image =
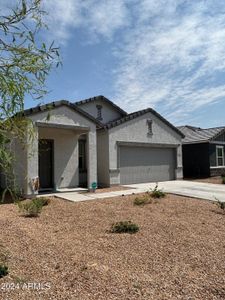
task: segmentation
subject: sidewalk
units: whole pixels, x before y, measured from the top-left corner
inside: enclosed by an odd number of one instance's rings
[[[225,202],[225,185],[221,184],[217,184],[197,182],[192,181],[178,180],[173,181],[159,182],[157,187],[168,193],[208,200],[215,201],[219,200]],[[53,196],[67,200],[75,202],[91,200],[107,198],[116,197],[124,195],[128,195],[137,194],[141,193],[146,192],[155,187],[156,183],[144,183],[140,184],[125,185],[123,186],[127,188],[124,190],[107,192],[105,193],[91,193],[83,191],[62,192],[46,195],[49,196]]]

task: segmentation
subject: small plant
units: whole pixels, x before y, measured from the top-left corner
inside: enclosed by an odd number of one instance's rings
[[[156,184],[155,188],[150,190],[150,192],[149,192],[151,197],[154,198],[161,198],[165,197],[166,194],[160,189],[158,189],[158,184]]]
[[[224,211],[225,211],[225,202],[217,200],[217,203],[218,207]]]
[[[130,221],[121,221],[119,222],[113,223],[111,228],[111,232],[114,233],[128,233],[132,234],[138,232],[139,230],[139,226],[137,224],[133,223]]]
[[[133,204],[138,206],[142,206],[146,204],[152,203],[152,200],[148,194],[145,194],[147,195],[137,197],[135,198]]]
[[[222,176],[222,184],[225,184],[225,176]]]
[[[40,201],[37,199],[39,198],[35,199],[21,201],[17,203],[19,210],[22,214],[23,216],[28,217],[36,217],[41,213],[43,205],[42,201]]]
[[[33,201],[38,205],[46,206],[50,204],[51,200],[49,198],[45,197],[40,197],[38,198],[34,198]]]
[[[5,265],[0,264],[0,278],[1,278],[8,275],[9,271],[8,273],[8,267]]]

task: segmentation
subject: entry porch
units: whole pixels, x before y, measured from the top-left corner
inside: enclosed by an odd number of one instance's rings
[[[36,122],[36,132],[31,144],[27,144],[29,145],[27,152],[28,157],[27,174],[27,183],[25,187],[25,194],[30,195],[45,192],[54,192],[61,189],[68,188],[75,188],[81,186],[90,189],[92,188],[92,183],[97,181],[96,164],[97,166],[96,155],[96,133],[91,131],[90,128],[83,126],[56,124]]]

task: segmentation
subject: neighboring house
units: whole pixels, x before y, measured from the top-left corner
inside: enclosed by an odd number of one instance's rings
[[[16,164],[14,168],[18,185],[27,196],[42,191],[81,186],[87,186],[90,190],[93,182],[97,182],[98,186],[106,186],[147,182],[153,182],[183,178],[182,165],[182,142],[183,134],[160,115],[152,109],[148,108],[134,113],[128,114],[105,97],[100,96],[74,103],[63,100],[25,110],[23,116],[31,120],[35,129],[35,135],[31,143],[28,139],[26,149],[22,148],[16,140],[15,144]],[[38,179],[40,183],[39,188],[37,183]]]
[[[197,127],[189,126],[187,125],[178,127],[179,130],[182,131],[185,137],[182,141],[183,145],[183,167],[184,177],[205,177],[221,175],[225,173],[225,162],[224,158],[225,154],[225,127],[219,127],[204,129]]]

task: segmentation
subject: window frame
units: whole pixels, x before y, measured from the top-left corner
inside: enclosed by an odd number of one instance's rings
[[[87,171],[86,160],[86,140],[79,140],[78,159],[78,164],[79,172],[85,172]],[[82,168],[80,165],[80,157],[82,161]]]
[[[224,146],[218,145],[216,147],[216,165],[219,167],[223,167],[224,165]],[[221,149],[222,149],[222,156],[218,155],[218,150]],[[222,164],[221,166],[218,162],[219,159],[222,159]]]

